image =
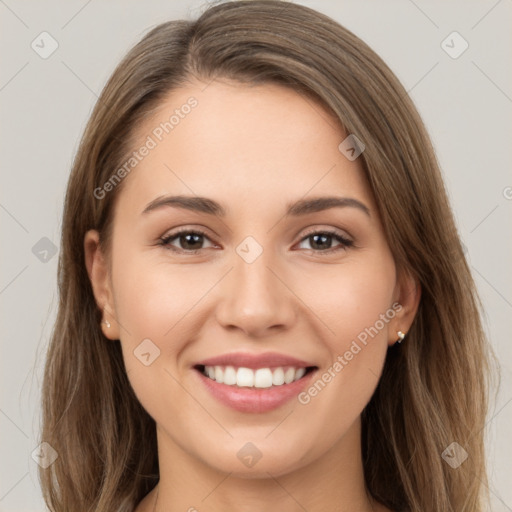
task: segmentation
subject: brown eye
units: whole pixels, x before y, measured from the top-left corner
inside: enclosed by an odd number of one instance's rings
[[[166,237],[161,238],[161,245],[165,246],[165,247],[178,252],[184,252],[195,253],[204,248],[202,247],[205,239],[209,240],[204,232],[191,230],[183,230],[164,236]],[[175,247],[174,241],[178,241],[179,247]]]
[[[308,234],[301,240],[301,244],[304,241],[309,241],[312,250],[316,252],[326,252],[330,253],[341,250],[344,250],[353,245],[353,242],[339,233],[334,231],[317,231]],[[340,243],[337,247],[331,248],[333,239]]]

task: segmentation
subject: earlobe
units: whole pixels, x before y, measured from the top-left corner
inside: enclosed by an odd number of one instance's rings
[[[396,315],[393,323],[390,327],[388,343],[390,346],[403,341],[409,331],[418,310],[421,296],[421,286],[418,280],[409,273],[403,272],[400,277],[397,289],[397,301],[401,306],[400,310]]]
[[[119,331],[118,324],[115,320],[115,307],[110,276],[107,261],[99,243],[99,234],[97,230],[89,230],[84,237],[84,248],[85,260],[87,271],[97,305],[102,312],[101,328],[104,334],[108,339],[115,340],[119,339]]]

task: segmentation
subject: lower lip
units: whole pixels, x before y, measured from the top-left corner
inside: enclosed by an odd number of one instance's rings
[[[262,413],[276,409],[289,401],[298,395],[309,383],[316,370],[309,373],[300,379],[289,384],[285,384],[268,388],[253,388],[233,386],[219,383],[212,379],[206,376],[198,370],[194,370],[204,384],[207,390],[218,400],[231,408],[241,412],[252,413]]]

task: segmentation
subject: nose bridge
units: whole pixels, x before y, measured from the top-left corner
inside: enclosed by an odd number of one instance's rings
[[[235,283],[234,288],[234,296],[239,304],[248,314],[269,311],[276,305],[279,294],[283,290],[278,290],[278,283],[275,276],[270,270],[275,262],[272,254],[274,251],[268,246],[264,248],[252,237],[247,237],[236,249],[237,256],[235,258],[234,279]]]
[[[293,319],[293,309],[287,289],[276,275],[277,262],[272,247],[265,248],[253,237],[246,237],[235,249],[233,257],[233,268],[229,275],[229,284],[226,288],[226,295],[221,302],[217,312],[218,321],[225,326],[237,326],[248,334],[262,332],[267,328],[289,324]]]

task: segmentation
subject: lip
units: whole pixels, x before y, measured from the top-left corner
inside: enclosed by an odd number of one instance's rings
[[[192,366],[226,366],[243,367],[252,369],[285,367],[290,366],[298,368],[317,366],[313,363],[309,362],[292,357],[287,355],[274,352],[267,352],[259,354],[254,354],[243,352],[235,352],[210,358],[197,362]]]
[[[227,385],[219,383],[212,379],[206,376],[198,370],[194,368],[194,372],[211,395],[225,405],[237,411],[247,413],[263,413],[271,411],[280,407],[298,395],[305,387],[309,385],[313,377],[317,372],[317,368],[305,375],[300,379],[289,384],[285,384],[268,388],[247,388]]]
[[[214,398],[230,408],[240,412],[249,413],[263,413],[271,411],[280,407],[294,398],[310,383],[313,377],[317,372],[318,366],[313,363],[298,359],[294,357],[274,352],[267,352],[259,354],[254,354],[238,352],[220,355],[197,362],[192,368],[204,387]],[[252,369],[265,368],[291,367],[312,369],[297,381],[268,388],[254,388],[233,386],[219,383],[203,374],[201,370],[203,366],[226,366],[243,367]]]

